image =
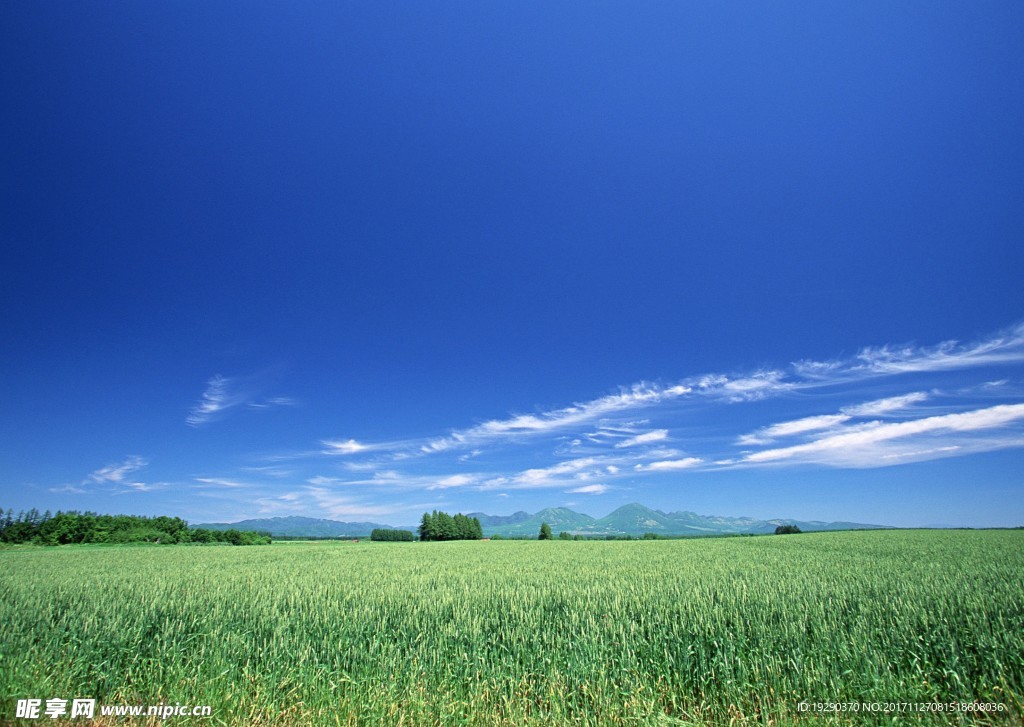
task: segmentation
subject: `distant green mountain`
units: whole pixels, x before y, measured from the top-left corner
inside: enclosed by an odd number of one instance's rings
[[[474,517],[478,519],[483,527],[518,524],[531,518],[530,514],[524,511],[519,511],[511,515],[505,516],[490,515],[480,512],[467,513],[467,517]]]
[[[699,535],[751,533],[756,534],[773,533],[778,525],[794,524],[804,531],[811,531],[885,528],[885,526],[848,522],[801,521],[790,519],[760,520],[742,517],[704,516],[688,511],[666,512],[651,509],[637,502],[622,506],[604,517],[596,519],[565,508],[550,508],[539,512],[529,518],[514,525],[484,525],[485,535],[528,536],[539,532],[541,522],[547,522],[556,534],[564,530],[573,534],[596,536],[609,535],[626,535],[639,536],[649,532],[665,535]]]
[[[387,528],[391,526],[367,522],[347,522],[296,516],[287,516],[262,519],[252,519],[231,523],[213,523],[199,524],[192,527],[220,530],[234,529],[267,532],[276,537],[355,537],[368,536],[374,528]]]
[[[498,524],[488,525],[481,521],[485,536],[496,534],[508,536],[536,536],[539,532],[542,523],[546,522],[557,535],[560,531],[582,532],[593,526],[596,521],[592,516],[579,513],[567,508],[546,508],[518,522],[506,524]]]
[[[606,516],[595,521],[596,529],[601,532],[614,533],[641,534],[646,532],[671,533],[686,532],[687,529],[681,530],[679,524],[674,522],[670,516],[662,512],[650,509],[636,502],[623,506]]]
[[[801,521],[789,519],[759,520],[747,517],[704,516],[688,511],[666,512],[652,509],[638,503],[630,503],[599,519],[561,507],[544,509],[532,515],[523,511],[504,516],[496,516],[478,512],[468,514],[480,520],[485,536],[536,537],[542,523],[547,523],[555,535],[564,532],[592,536],[623,535],[640,536],[649,532],[665,535],[761,534],[774,532],[777,526],[787,524],[797,525],[802,531],[865,529],[881,529],[889,526],[846,522]],[[342,522],[323,519],[289,516],[239,521],[235,523],[217,523],[201,524],[194,527],[224,530],[230,528],[268,532],[277,537],[367,537],[373,529],[393,526],[376,523]],[[404,525],[398,527],[415,531],[417,526]]]

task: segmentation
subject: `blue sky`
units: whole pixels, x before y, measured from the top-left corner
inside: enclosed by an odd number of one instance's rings
[[[500,513],[562,505],[600,516],[627,502],[707,514],[971,526],[1024,524],[1024,140],[1024,7],[1019,3],[598,3],[432,3],[36,2],[0,7],[0,88],[5,98],[0,167],[0,507],[178,514],[194,522],[294,514],[405,524],[429,508]]]

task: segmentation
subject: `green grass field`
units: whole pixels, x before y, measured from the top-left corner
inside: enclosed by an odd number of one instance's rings
[[[101,703],[212,705],[212,719],[170,718],[165,724],[309,725],[356,724],[458,725],[533,724],[957,724],[984,721],[975,714],[860,714],[824,717],[798,711],[799,702],[997,702],[1006,708],[986,719],[1001,724],[1021,723],[1024,688],[1024,531],[875,531],[693,540],[610,542],[294,543],[267,547],[127,546],[18,547],[0,550],[0,679],[3,701],[0,722],[13,723],[17,698],[94,697]]]

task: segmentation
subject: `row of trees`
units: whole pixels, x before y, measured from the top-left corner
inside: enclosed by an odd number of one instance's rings
[[[398,529],[382,528],[376,528],[371,531],[370,541],[393,542],[412,542],[415,540],[414,535],[411,531]]]
[[[152,517],[124,515],[102,515],[91,512],[59,511],[53,516],[49,510],[42,514],[35,508],[15,514],[10,508],[4,515],[0,509],[0,542],[15,544],[30,543],[50,545],[90,543],[117,543],[148,542],[164,544],[183,543],[226,543],[234,545],[270,544],[270,534],[235,530],[216,530],[189,528],[187,522],[177,517],[162,516]]]
[[[453,516],[445,512],[435,510],[431,513],[424,513],[418,531],[420,541],[476,540],[483,539],[482,525],[476,517],[469,517],[460,513]]]

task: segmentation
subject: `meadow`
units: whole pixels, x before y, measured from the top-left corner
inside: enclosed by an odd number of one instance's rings
[[[247,548],[190,545],[17,547],[0,550],[0,675],[0,723],[39,724],[45,720],[14,720],[17,698],[94,697],[101,703],[212,705],[212,718],[173,717],[163,724],[291,725],[940,724],[1020,724],[1024,706],[1024,531],[875,531],[688,540],[398,543],[293,543]],[[1005,711],[992,713],[818,713],[798,707],[809,703],[1000,703]],[[67,724],[125,723],[76,719]]]

